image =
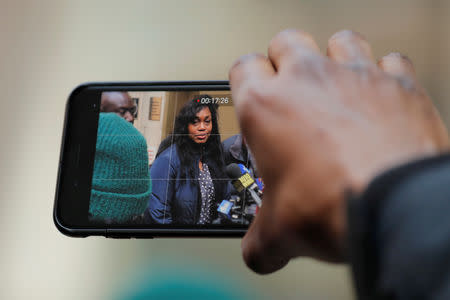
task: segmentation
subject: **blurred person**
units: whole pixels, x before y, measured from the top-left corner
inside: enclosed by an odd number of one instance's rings
[[[162,142],[150,171],[153,184],[153,188],[146,213],[146,221],[150,223],[169,224],[210,224],[217,216],[217,205],[224,199],[229,199],[229,188],[225,173],[222,144],[221,145],[217,116],[217,105],[199,103],[194,100],[200,97],[210,97],[206,95],[201,95],[186,103],[176,117],[174,131]]]
[[[129,122],[133,124],[136,114],[137,109],[135,104],[133,100],[127,92],[103,92],[101,98],[100,112],[111,112],[115,113]]]
[[[238,164],[242,164],[249,170],[251,175],[255,178],[258,177],[258,174],[255,161],[245,142],[245,138],[243,138],[242,134],[238,134],[230,137],[223,142],[224,154],[224,160],[226,165],[234,163]]]
[[[159,257],[158,261],[153,260],[152,263],[141,263],[133,273],[125,277],[124,283],[118,285],[118,290],[111,291],[112,296],[107,299],[126,300],[170,300],[174,299],[193,300],[226,300],[271,299],[267,295],[263,295],[249,282],[240,276],[238,272],[231,270],[227,270],[223,267],[215,268],[201,260],[197,260],[192,257],[180,260],[175,257]]]
[[[151,183],[148,168],[147,144],[145,138],[132,125],[113,113],[100,113],[96,146],[89,213],[90,220],[98,222],[115,223],[141,222],[151,191]]]
[[[326,55],[321,54],[312,36],[300,30],[286,30],[276,35],[269,44],[268,55],[252,54],[240,58],[232,67],[229,74],[232,93],[242,132],[252,150],[265,183],[264,202],[242,242],[243,258],[250,269],[262,274],[274,272],[287,264],[292,257],[307,256],[333,262],[349,262],[352,267],[358,299],[450,299],[450,162],[448,133],[431,101],[417,79],[411,60],[397,53],[391,53],[375,63],[368,42],[359,34],[349,31],[338,32],[330,38]]]

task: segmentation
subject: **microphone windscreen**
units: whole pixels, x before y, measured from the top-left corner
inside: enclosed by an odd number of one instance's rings
[[[238,164],[234,163],[230,164],[226,167],[226,172],[229,178],[234,179],[236,179],[240,177],[241,175],[241,170]]]

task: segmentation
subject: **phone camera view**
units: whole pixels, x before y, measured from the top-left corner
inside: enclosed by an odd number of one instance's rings
[[[89,211],[89,220],[96,223],[111,224],[146,224],[151,225],[166,224],[200,226],[229,225],[249,225],[260,207],[264,186],[251,153],[239,131],[239,127],[235,114],[230,91],[166,91],[162,92],[102,92]]]

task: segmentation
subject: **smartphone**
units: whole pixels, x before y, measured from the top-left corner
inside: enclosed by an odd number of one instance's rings
[[[237,237],[243,235],[260,207],[263,194],[263,180],[258,175],[258,171],[250,150],[242,137],[234,109],[232,95],[227,81],[199,81],[195,82],[111,82],[82,84],[73,90],[67,101],[53,216],[56,227],[64,234],[75,237],[97,235],[115,238],[145,238],[179,236],[204,237]]]

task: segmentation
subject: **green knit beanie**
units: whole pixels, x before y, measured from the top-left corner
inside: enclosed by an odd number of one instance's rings
[[[133,216],[142,214],[146,208],[151,191],[151,183],[149,173],[147,146],[146,140],[142,135],[133,125],[114,113],[100,113],[92,185],[89,212],[94,220],[102,219],[117,222],[129,221]]]

